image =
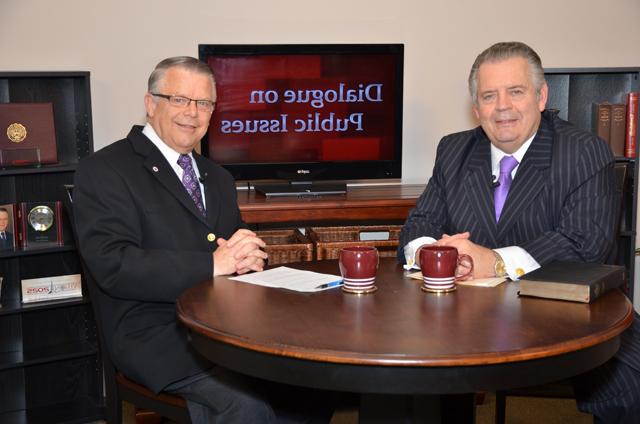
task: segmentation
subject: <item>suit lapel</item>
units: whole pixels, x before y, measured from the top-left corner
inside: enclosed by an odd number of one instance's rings
[[[492,245],[496,245],[496,229],[495,214],[492,189],[490,184],[491,172],[491,163],[490,142],[479,127],[475,133],[476,142],[474,147],[471,152],[468,163],[468,171],[463,190],[464,190],[469,203],[472,207],[478,220],[476,224],[486,229],[487,236],[491,239]]]
[[[144,166],[158,181],[163,186],[187,209],[198,219],[207,225],[207,220],[197,208],[193,200],[189,195],[179,179],[177,178],[176,174],[160,151],[141,132],[135,133],[133,129],[129,136],[135,151],[139,154],[145,157],[144,162]]]
[[[548,178],[548,172],[551,162],[553,143],[553,131],[543,116],[541,124],[535,137],[525,155],[510,189],[506,200],[498,227],[498,240],[502,239],[523,214],[527,211],[530,203],[544,187]]]

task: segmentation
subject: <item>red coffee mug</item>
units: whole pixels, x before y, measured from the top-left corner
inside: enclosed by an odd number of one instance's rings
[[[375,277],[379,261],[378,251],[375,247],[365,246],[355,246],[353,247],[346,247],[341,249],[339,259],[339,267],[344,283],[342,288],[344,292],[361,294],[374,292],[377,288],[375,285]]]
[[[459,255],[457,248],[450,246],[441,246],[432,245],[422,247],[419,254],[420,258],[420,265],[423,277],[423,284],[421,288],[426,291],[433,292],[447,292],[456,290],[455,281],[463,279],[470,275],[473,270],[473,261],[471,257],[465,254]],[[456,269],[461,265],[470,269],[462,275],[456,275]]]

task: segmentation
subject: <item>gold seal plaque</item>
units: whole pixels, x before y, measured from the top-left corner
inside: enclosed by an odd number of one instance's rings
[[[27,136],[27,130],[25,126],[19,123],[11,123],[7,128],[6,134],[8,138],[11,142],[18,143],[22,142]]]
[[[44,232],[51,228],[54,223],[55,214],[53,210],[49,206],[43,205],[38,205],[31,209],[28,215],[28,221],[32,228],[36,231]]]

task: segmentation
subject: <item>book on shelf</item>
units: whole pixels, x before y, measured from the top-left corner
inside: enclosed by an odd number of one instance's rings
[[[519,283],[519,295],[571,301],[586,303],[590,303],[608,291],[623,285],[625,276],[625,270],[624,266],[561,261],[555,261],[523,276]]]
[[[617,157],[621,157],[625,156],[625,137],[626,115],[626,104],[611,104],[610,127],[609,144],[613,153]]]
[[[594,131],[598,137],[599,137],[609,144],[610,144],[610,136],[611,114],[611,104],[604,102],[606,103],[593,103],[593,113]]]
[[[638,92],[630,92],[627,96],[626,121],[625,134],[625,156],[629,158],[636,158],[637,129],[638,121]]]

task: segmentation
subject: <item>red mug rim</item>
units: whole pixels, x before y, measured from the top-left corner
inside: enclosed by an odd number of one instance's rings
[[[350,247],[344,247],[340,250],[346,251],[355,252],[361,252],[377,250],[377,248],[372,246],[352,246]]]
[[[424,246],[421,248],[427,250],[446,251],[457,250],[457,248],[452,246],[435,246],[431,245],[429,246]]]

